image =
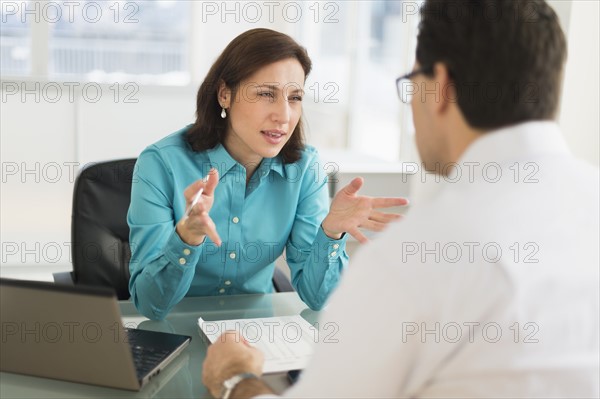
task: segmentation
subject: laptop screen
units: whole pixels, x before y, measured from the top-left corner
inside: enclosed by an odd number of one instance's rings
[[[136,371],[135,351],[130,348],[127,330],[122,327],[119,305],[112,290],[98,287],[57,285],[49,283],[17,280],[0,279],[0,313],[1,323],[0,356],[0,370],[10,372],[133,390],[138,390],[150,377],[152,373],[156,373],[189,343],[190,337],[172,334],[135,330],[146,347],[157,348],[164,352],[156,361],[160,364],[154,367],[145,364],[146,374]],[[155,334],[162,334],[171,338],[165,339]]]

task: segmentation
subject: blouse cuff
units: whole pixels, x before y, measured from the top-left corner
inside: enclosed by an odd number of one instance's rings
[[[322,227],[320,227],[317,234],[316,242],[319,243],[318,247],[321,252],[319,258],[321,259],[326,258],[330,261],[337,261],[342,254],[345,253],[347,239],[348,235],[344,232],[341,238],[336,240],[331,238],[326,235]]]
[[[168,260],[173,264],[180,265],[181,267],[194,266],[198,263],[204,244],[203,243],[197,246],[190,245],[184,242],[177,233],[174,228],[173,231],[166,244],[164,252]]]

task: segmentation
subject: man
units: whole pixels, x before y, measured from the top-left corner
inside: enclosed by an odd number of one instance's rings
[[[411,102],[419,151],[425,169],[441,174],[437,195],[426,203],[414,204],[410,214],[357,254],[322,317],[322,321],[337,324],[336,343],[318,342],[311,364],[286,396],[297,397],[589,397],[599,396],[599,170],[572,158],[555,122],[567,45],[555,12],[543,1],[486,0],[480,1],[427,0],[423,7],[416,54],[417,61],[413,72],[397,83],[402,100]],[[226,379],[233,398],[272,393],[261,380],[242,373],[261,374],[262,354],[246,344],[236,333],[229,333],[209,348],[202,379],[213,395],[219,395]]]

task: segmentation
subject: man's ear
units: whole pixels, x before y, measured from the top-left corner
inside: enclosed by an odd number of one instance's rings
[[[443,113],[447,111],[451,102],[455,102],[456,96],[456,92],[455,87],[450,77],[448,69],[446,65],[442,63],[435,63],[433,69],[434,75],[434,79],[436,83],[436,102],[435,111],[439,113]]]
[[[231,91],[227,86],[224,81],[221,81],[219,85],[218,94],[217,93],[219,105],[223,108],[228,109],[230,108],[231,100]]]

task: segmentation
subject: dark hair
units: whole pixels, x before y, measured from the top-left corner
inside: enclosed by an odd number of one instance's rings
[[[305,49],[288,36],[282,33],[267,29],[260,28],[247,31],[236,37],[225,49],[212,66],[198,91],[197,102],[196,121],[187,134],[187,140],[195,151],[203,151],[214,147],[219,143],[224,142],[227,125],[227,120],[220,117],[221,109],[217,96],[220,84],[224,82],[232,91],[233,99],[241,82],[264,66],[284,59],[293,58],[297,59],[303,68],[306,77],[311,72],[312,63]],[[294,162],[301,158],[301,152],[304,148],[304,137],[302,120],[300,120],[288,142],[283,147],[280,154],[285,164]]]
[[[427,0],[421,10],[416,58],[421,67],[430,68],[437,62],[445,64],[456,91],[456,101],[468,123],[474,128],[493,129],[525,121],[553,119],[558,107],[563,66],[566,58],[566,41],[556,14],[544,0]],[[432,68],[426,74],[432,75]]]

